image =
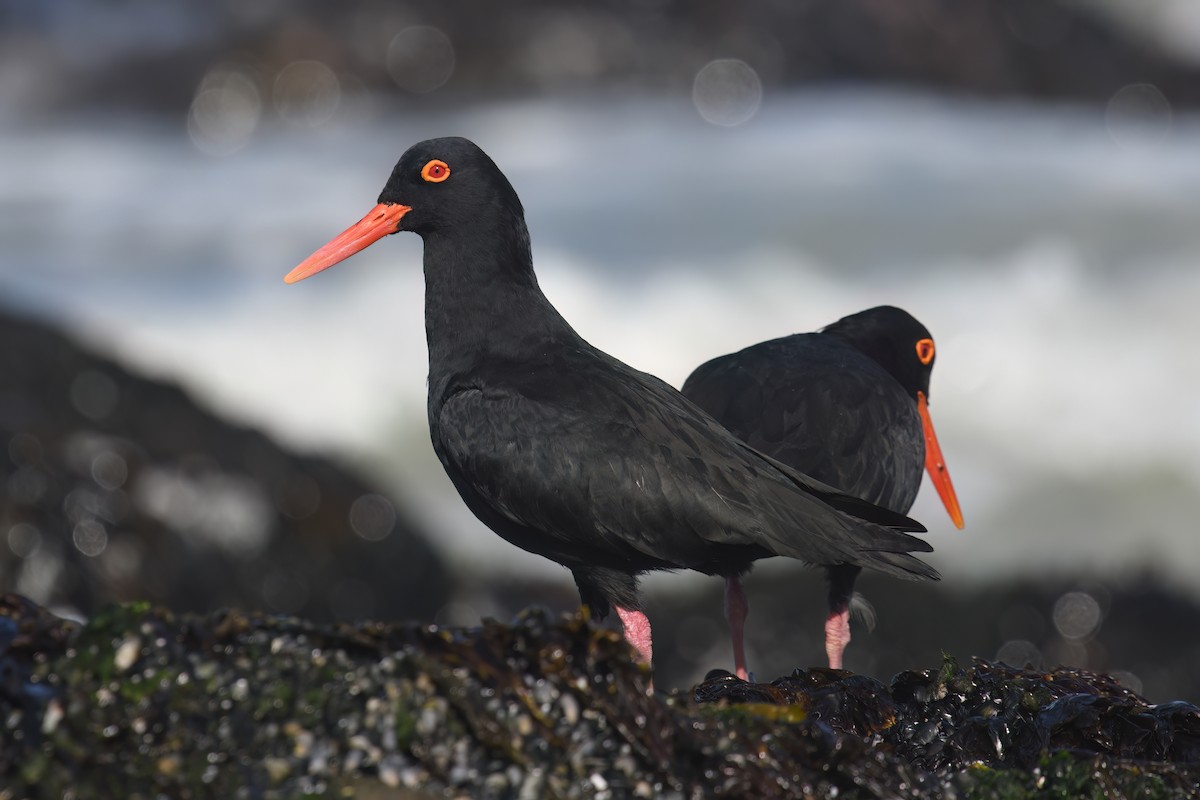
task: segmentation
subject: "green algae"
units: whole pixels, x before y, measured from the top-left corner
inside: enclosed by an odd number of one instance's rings
[[[967,800],[1113,800],[1117,798],[1137,798],[1141,800],[1166,800],[1197,796],[1196,786],[1184,780],[1161,774],[1141,765],[1115,763],[1102,757],[1086,758],[1073,753],[1061,752],[1043,757],[1033,771],[1023,771],[982,767],[971,768],[964,776],[965,796]]]
[[[770,723],[797,723],[805,721],[809,716],[807,709],[799,705],[778,705],[767,703],[746,703],[733,705],[701,707],[700,712],[705,716],[731,724],[738,724],[753,720]]]

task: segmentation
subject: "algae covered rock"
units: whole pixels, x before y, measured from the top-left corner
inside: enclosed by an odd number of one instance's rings
[[[954,777],[976,797],[1022,797],[1029,793],[1051,797],[1112,796],[1113,791],[1139,797],[1196,796],[1200,782],[1200,708],[1184,701],[1153,705],[1106,675],[1062,667],[1047,671],[1020,669],[975,658],[967,669],[948,656],[939,669],[901,672],[888,686],[870,678],[828,669],[801,670],[767,684],[747,683],[719,670],[692,691],[696,701],[730,705],[764,703],[805,709],[811,718],[889,749],[905,763],[937,775]]]
[[[535,609],[506,624],[489,620],[469,630],[385,624],[323,625],[292,618],[226,611],[206,616],[176,615],[144,603],[112,607],[83,625],[62,620],[16,595],[0,596],[0,702],[5,728],[0,754],[0,797],[479,797],[483,798],[766,797],[1024,797],[1056,787],[1107,785],[1148,796],[1184,796],[1198,774],[1153,758],[1191,757],[1198,711],[1192,706],[1153,707],[1091,675],[1036,675],[984,664],[903,674],[889,687],[869,678],[826,670],[800,671],[770,684],[749,684],[719,674],[692,690],[658,694],[619,636],[576,616],[555,620]],[[1013,742],[1023,742],[1023,719],[1042,737],[1027,759],[999,757],[992,741],[973,734],[975,718],[1006,721]],[[1139,739],[1125,734],[1121,713],[1160,720],[1155,735]],[[1109,703],[1100,709],[1064,699],[1089,693]],[[1102,733],[1121,731],[1106,747]]]

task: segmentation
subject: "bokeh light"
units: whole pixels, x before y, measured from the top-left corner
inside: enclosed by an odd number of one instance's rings
[[[1059,665],[1086,668],[1090,666],[1089,652],[1087,646],[1081,642],[1058,639],[1047,645],[1047,662],[1055,667]]]
[[[283,68],[276,77],[273,89],[273,100],[276,111],[285,122],[304,127],[317,127],[328,121],[336,111],[341,101],[341,85],[335,73],[325,63],[315,60],[298,60],[290,63]]]
[[[351,528],[361,537],[369,541],[378,541],[387,537],[393,530],[396,520],[396,512],[390,500],[380,494],[365,494],[354,501],[349,512]]]
[[[1083,640],[1094,634],[1099,627],[1102,615],[1099,603],[1087,592],[1067,592],[1056,601],[1052,616],[1055,627],[1064,638],[1074,642]]]
[[[41,544],[41,533],[34,525],[27,523],[17,523],[9,528],[7,539],[9,547],[14,554],[23,559],[33,556],[38,550]]]
[[[762,84],[756,71],[743,61],[736,59],[718,59],[708,63],[697,72],[693,85],[693,101],[698,112],[709,123],[722,126],[738,126],[750,120],[758,111],[762,98]]]
[[[1106,126],[1111,137],[1120,147],[1132,149],[1151,147],[1161,144],[1170,135],[1173,117],[1171,104],[1155,84],[1139,83],[1125,86],[1116,92],[1107,103],[1105,114]]]
[[[410,92],[421,94],[433,92],[443,86],[454,73],[456,61],[454,47],[445,33],[436,27],[421,25],[407,27],[396,34],[389,45],[386,58],[388,72],[397,86]]]
[[[256,130],[262,113],[262,101],[257,86],[245,73],[235,68],[221,66],[210,71],[200,83],[190,108],[187,121],[187,129],[192,142],[200,151],[212,156],[228,156],[243,148]]]
[[[76,548],[84,555],[90,557],[99,556],[105,549],[108,543],[108,536],[104,524],[94,519],[84,519],[77,523],[73,529],[72,540]]]
[[[96,483],[104,489],[115,490],[123,486],[128,475],[128,471],[125,459],[118,454],[110,451],[106,451],[96,455],[91,464],[91,474]]]
[[[1022,639],[1008,640],[1000,647],[995,656],[996,660],[1018,668],[1028,665],[1034,668],[1041,668],[1043,659],[1041,651],[1033,642]]]

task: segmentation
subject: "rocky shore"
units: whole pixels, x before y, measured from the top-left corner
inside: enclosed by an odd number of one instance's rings
[[[511,625],[492,621],[467,629],[369,623],[338,625],[231,611],[202,616],[178,615],[144,603],[112,607],[82,625],[60,619],[22,597],[0,597],[0,704],[5,726],[0,751],[0,797],[181,797],[276,798],[307,796],[381,798],[849,797],[853,798],[1194,797],[1200,776],[1200,708],[1184,702],[1152,705],[1104,675],[1065,669],[1037,672],[979,661],[900,673],[888,685],[846,672],[802,669],[768,684],[749,684],[719,673],[693,688],[650,691],[650,678],[617,635],[573,616],[556,620],[537,610],[523,613]]]

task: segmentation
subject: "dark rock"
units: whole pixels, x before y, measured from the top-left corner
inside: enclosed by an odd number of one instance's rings
[[[1109,796],[1174,798],[1193,797],[1200,766],[1163,760],[1194,755],[1199,710],[1188,704],[1152,706],[1103,676],[1077,671],[1038,673],[979,662],[964,670],[948,660],[940,669],[902,674],[891,687],[848,673],[812,669],[754,687],[719,674],[690,692],[656,696],[621,637],[577,617],[553,621],[542,611],[525,612],[510,626],[490,620],[471,630],[385,624],[319,625],[294,618],[227,611],[205,616],[177,616],[145,604],[110,608],[82,627],[56,619],[20,597],[0,596],[0,657],[20,684],[39,687],[41,693],[0,692],[6,735],[0,738],[0,782],[7,797],[44,796],[296,797],[467,796],[479,798],[666,797],[1000,798]]]
[[[452,595],[455,585],[438,556],[398,509],[369,484],[326,459],[290,453],[259,432],[234,425],[200,408],[179,387],[139,377],[41,324],[0,313],[0,571],[4,584],[35,597],[39,602],[85,614],[116,600],[148,600],[181,611],[210,611],[225,604],[300,614],[315,619],[352,619],[370,616],[419,619],[433,616]]]
[[[1034,770],[1049,753],[1065,752],[1103,756],[1112,761],[1176,763],[1166,774],[1200,778],[1200,707],[1179,701],[1155,706],[1106,675],[1062,667],[1047,671],[1019,669],[978,659],[965,670],[948,656],[940,670],[900,672],[889,688],[869,678],[825,669],[799,670],[766,686],[719,675],[694,688],[697,702],[772,703],[794,706],[840,730],[886,742],[904,761],[941,774],[979,765]]]

